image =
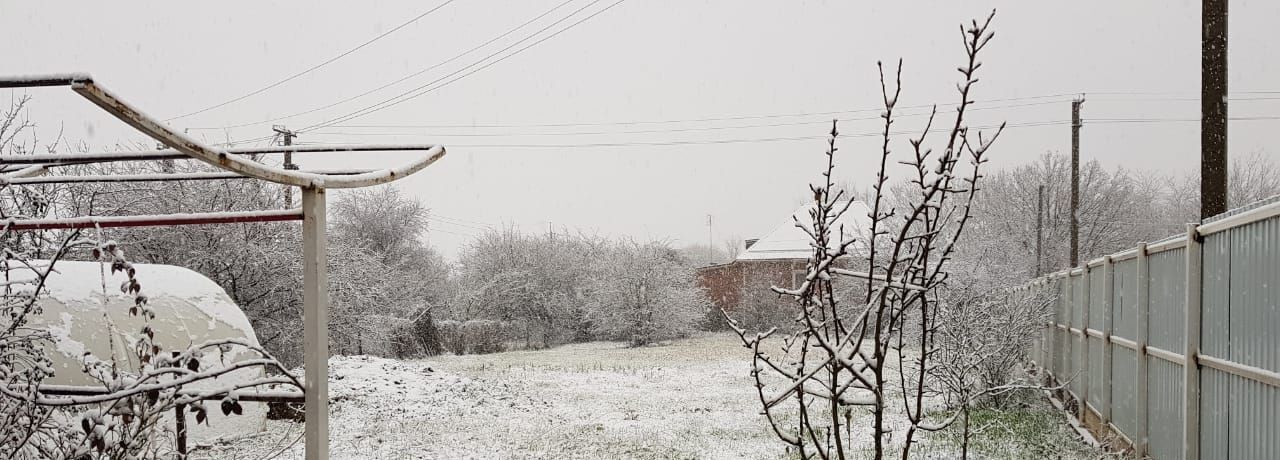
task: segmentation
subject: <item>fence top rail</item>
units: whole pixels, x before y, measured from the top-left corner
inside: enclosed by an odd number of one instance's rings
[[[432,164],[445,155],[445,148],[439,145],[422,146],[422,156],[400,166],[353,175],[337,175],[309,173],[266,165],[230,153],[224,149],[209,146],[169,127],[159,120],[148,115],[98,84],[86,73],[0,77],[0,88],[10,88],[52,86],[70,86],[72,90],[130,126],[180,153],[228,171],[281,184],[310,188],[356,188],[388,183],[412,174]]]
[[[1280,201],[1276,201],[1262,206],[1205,223],[1199,226],[1196,230],[1202,235],[1206,235],[1216,233],[1270,218],[1280,216]]]

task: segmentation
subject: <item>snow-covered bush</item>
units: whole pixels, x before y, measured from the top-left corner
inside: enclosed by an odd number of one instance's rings
[[[432,317],[431,308],[422,308],[418,314],[411,320],[403,321],[396,325],[393,334],[393,345],[394,355],[398,358],[439,355],[444,349],[441,334],[436,322]]]
[[[633,346],[640,346],[664,340],[686,336],[693,331],[703,313],[710,305],[705,295],[695,282],[692,270],[682,264],[677,253],[667,244],[658,242],[642,243],[624,241],[611,245],[605,255],[594,262],[595,274],[588,297],[587,310],[599,335],[605,338],[626,341]]]
[[[507,344],[516,339],[512,325],[504,322],[491,320],[472,320],[461,322],[453,320],[443,320],[435,323],[442,349],[457,355],[468,354],[482,354],[499,352],[507,350]]]

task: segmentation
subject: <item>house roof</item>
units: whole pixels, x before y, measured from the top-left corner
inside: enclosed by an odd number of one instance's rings
[[[809,213],[815,207],[812,202],[800,207],[789,217],[777,225],[768,233],[739,255],[736,260],[805,259],[811,256],[811,241],[806,231],[812,229],[812,219]],[[840,238],[832,238],[833,245],[840,241],[856,235],[868,233],[871,226],[869,207],[862,201],[853,201],[847,210],[835,223],[832,233],[840,233]],[[840,209],[845,202],[838,203],[836,209]],[[805,230],[797,227],[797,223],[804,226]]]

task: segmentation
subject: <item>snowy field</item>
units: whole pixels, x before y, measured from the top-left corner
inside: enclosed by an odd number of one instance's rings
[[[541,351],[520,351],[486,355],[450,356],[407,362],[368,357],[341,357],[332,359],[331,450],[332,458],[511,458],[780,459],[789,457],[758,414],[758,404],[747,371],[749,354],[732,335],[704,335],[662,346],[634,348],[607,342],[569,345]],[[974,449],[982,458],[1096,458],[1101,454],[1080,443],[1066,425],[1064,416],[1035,401],[1029,409],[980,415],[988,439]],[[201,447],[192,458],[302,458],[301,424],[269,420],[267,432],[235,442]],[[922,458],[950,458],[957,452],[951,433],[941,433],[923,446]]]

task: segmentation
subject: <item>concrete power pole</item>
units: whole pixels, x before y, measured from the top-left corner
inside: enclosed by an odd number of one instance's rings
[[[1043,238],[1042,233],[1043,229],[1044,201],[1044,186],[1040,185],[1038,189],[1037,214],[1036,219],[1036,250],[1035,255],[1036,259],[1035,266],[1035,276],[1038,277],[1042,274],[1043,258],[1043,245],[1042,247]]]
[[[1228,95],[1227,69],[1228,47],[1228,0],[1203,0],[1202,9],[1202,96],[1201,145],[1202,149],[1201,172],[1201,219],[1207,218],[1225,212],[1227,207],[1228,167],[1227,135]]]
[[[1070,267],[1076,267],[1079,263],[1079,223],[1078,219],[1079,199],[1079,134],[1082,124],[1080,118],[1080,110],[1084,100],[1083,94],[1072,101],[1072,144],[1071,167],[1070,226]]]
[[[712,215],[708,213],[707,217],[708,237],[707,265],[709,266],[714,264],[714,258],[713,251],[714,253],[712,230]]]
[[[281,137],[282,146],[291,146],[297,134],[282,125],[274,125],[272,129],[276,133]],[[284,188],[285,209],[292,209],[293,205],[293,195],[291,186],[285,185]],[[284,152],[284,162],[283,167],[287,170],[297,170],[298,166],[292,162],[292,152]]]

